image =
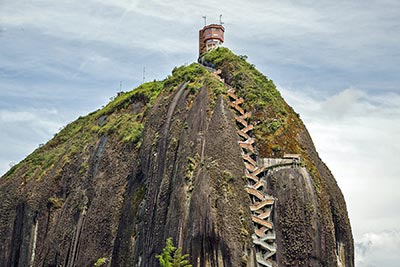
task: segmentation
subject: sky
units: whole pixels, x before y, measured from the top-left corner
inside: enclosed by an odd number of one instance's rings
[[[397,267],[400,260],[400,177],[400,145],[397,139],[400,134],[400,1],[396,0],[278,1],[262,0],[242,1],[114,0],[0,0],[0,175],[25,157],[41,144],[47,142],[63,126],[81,116],[102,107],[119,91],[131,90],[143,82],[143,67],[145,81],[165,78],[173,67],[196,61],[198,50],[198,31],[203,25],[202,16],[207,15],[207,23],[217,23],[222,13],[225,29],[225,45],[239,55],[248,55],[248,60],[275,82],[285,99],[300,115],[310,132],[320,156],[332,171],[345,196],[355,241],[357,267]]]

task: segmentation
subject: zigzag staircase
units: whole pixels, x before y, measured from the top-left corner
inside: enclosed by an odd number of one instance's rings
[[[246,112],[241,106],[244,102],[244,98],[238,97],[235,93],[235,89],[226,83],[219,75],[222,71],[217,69],[213,74],[228,87],[228,93],[230,100],[230,106],[237,112],[236,120],[238,128],[237,134],[243,139],[238,142],[242,150],[242,157],[245,167],[245,175],[248,180],[248,184],[246,190],[251,198],[250,209],[252,213],[252,220],[254,227],[254,233],[252,237],[256,252],[256,259],[258,267],[277,267],[274,255],[276,254],[277,248],[275,240],[276,238],[271,216],[275,201],[274,197],[267,195],[264,191],[266,188],[266,181],[263,175],[266,171],[265,167],[258,165],[256,160],[257,156],[254,146],[255,139],[250,136],[254,126],[246,120],[251,116],[251,112]]]

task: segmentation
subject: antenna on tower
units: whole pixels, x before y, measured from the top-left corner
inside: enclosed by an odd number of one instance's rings
[[[145,81],[145,67],[143,67],[143,84]]]
[[[207,25],[206,20],[206,16],[202,16],[202,17],[204,20],[204,26],[206,26]]]
[[[222,14],[220,14],[220,25],[223,25],[224,23],[222,20]]]

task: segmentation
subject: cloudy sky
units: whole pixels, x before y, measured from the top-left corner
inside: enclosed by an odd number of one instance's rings
[[[357,267],[397,267],[400,260],[400,178],[400,145],[396,137],[400,136],[400,6],[399,0],[277,1],[225,1],[205,0],[201,1],[155,0],[0,0],[0,174],[5,173],[11,164],[18,162],[31,152],[41,143],[45,143],[65,124],[102,106],[121,89],[125,91],[130,90],[143,82],[143,67],[146,67],[145,80],[162,79],[168,75],[173,67],[197,60],[198,31],[203,25],[202,16],[207,14],[208,22],[217,22],[222,12],[226,30],[226,45],[236,53],[248,55],[250,61],[277,84],[286,100],[300,113],[310,131],[320,155],[333,172],[346,198],[356,244]]]

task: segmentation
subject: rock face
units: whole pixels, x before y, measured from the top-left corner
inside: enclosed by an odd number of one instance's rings
[[[118,96],[109,105],[70,124],[45,145],[39,148],[0,179],[0,266],[93,266],[98,259],[104,258],[107,266],[160,266],[155,256],[161,252],[167,238],[172,237],[174,243],[188,253],[193,266],[257,266],[252,240],[253,229],[250,208],[250,199],[245,189],[246,181],[234,112],[230,107],[226,86],[199,64],[176,68],[165,81],[148,83],[132,91]],[[258,160],[265,158],[280,158],[285,153],[300,153],[303,159],[302,166],[295,168],[276,168],[267,173],[267,192],[276,199],[272,217],[276,235],[277,253],[272,257],[278,266],[354,266],[352,234],[343,197],[331,173],[319,158],[308,133],[298,116],[282,99],[272,82],[258,72],[242,58],[234,55],[228,49],[219,49],[206,55],[204,63],[221,70],[224,81],[237,89],[237,94],[244,98],[246,109],[255,114],[250,118],[256,126],[254,132]]]

